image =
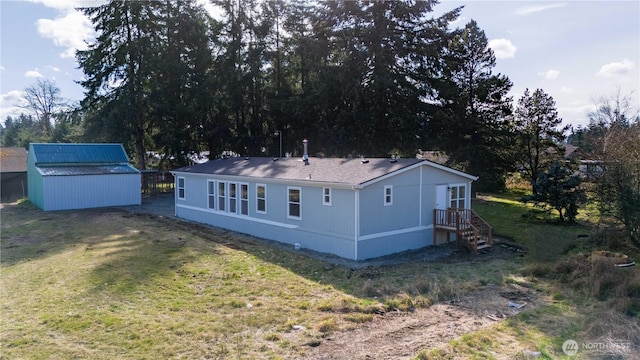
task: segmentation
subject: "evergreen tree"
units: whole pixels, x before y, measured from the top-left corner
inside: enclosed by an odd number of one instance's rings
[[[519,99],[515,119],[516,138],[520,168],[534,185],[538,178],[539,174],[548,169],[551,163],[564,157],[564,148],[562,143],[569,126],[560,127],[562,120],[558,115],[553,98],[540,89],[536,89],[532,95],[527,88],[524,95]],[[534,195],[537,191],[535,186],[533,186]]]
[[[214,76],[214,60],[209,38],[209,30],[216,25],[203,9],[191,2],[177,1],[165,1],[161,10],[162,30],[158,37],[162,56],[153,58],[153,80],[150,90],[150,106],[153,124],[153,141],[155,149],[168,156],[172,156],[176,161],[175,165],[185,165],[187,160],[186,155],[191,151],[200,151],[200,131],[207,124],[212,102],[211,83]]]
[[[449,154],[449,165],[479,176],[478,190],[497,190],[503,187],[506,174],[513,168],[514,159],[512,149],[511,97],[506,96],[513,85],[505,75],[491,73],[497,62],[492,50],[488,46],[488,41],[484,32],[478,26],[476,22],[472,20],[452,38],[446,50],[444,57],[444,77],[440,86],[443,108],[440,113],[441,119],[438,133],[434,134],[439,141],[438,147]]]
[[[437,2],[404,0],[400,1],[339,1],[326,3],[328,20],[333,30],[336,53],[334,59],[343,69],[343,101],[341,105],[339,127],[349,135],[349,146],[360,153],[384,157],[394,148],[403,153],[414,153],[417,148],[417,136],[419,132],[420,117],[426,110],[424,99],[432,76],[433,65],[442,51],[449,21],[457,17],[459,8],[434,19],[427,16]]]
[[[149,142],[148,137],[152,122],[148,102],[153,73],[153,62],[163,56],[158,47],[159,42],[158,35],[161,31],[158,27],[162,23],[158,18],[163,6],[161,2],[121,1],[113,0],[99,7],[82,8],[81,11],[90,18],[98,35],[96,41],[88,46],[87,50],[77,52],[76,58],[86,77],[80,83],[86,89],[85,98],[82,104],[85,109],[94,108],[88,114],[88,120],[94,129],[102,133],[105,139],[122,141],[126,145],[133,143],[139,169],[145,169],[145,151]]]
[[[575,222],[579,207],[585,204],[587,199],[585,191],[581,186],[581,180],[580,175],[570,168],[557,161],[555,161],[550,164],[548,169],[540,174],[533,185],[534,191],[534,195],[525,196],[521,200],[525,202],[533,202],[537,205],[543,207],[548,207],[558,212],[560,222]]]
[[[16,118],[10,117],[9,115],[5,121],[5,129],[2,135],[2,146],[9,147],[23,147],[28,149],[30,143],[44,142],[48,139],[42,136],[41,126],[39,121],[34,120],[33,116],[22,113]]]

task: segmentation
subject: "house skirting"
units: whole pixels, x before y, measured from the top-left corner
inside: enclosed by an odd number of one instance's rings
[[[432,244],[433,226],[424,226],[381,233],[365,235],[358,238],[357,249],[355,238],[352,234],[339,234],[327,232],[310,231],[295,225],[233,214],[221,213],[211,210],[186,205],[176,204],[175,213],[177,217],[261,238],[291,245],[293,248],[298,247],[325,253],[333,254],[345,258],[353,260],[364,260],[409,250],[422,248]]]

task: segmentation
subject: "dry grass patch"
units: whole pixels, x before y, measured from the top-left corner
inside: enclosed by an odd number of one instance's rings
[[[2,311],[4,320],[0,326],[2,355],[12,358],[143,358],[151,354],[163,358],[181,357],[192,358],[221,357],[260,358],[267,354],[289,358],[301,356],[307,347],[333,332],[372,322],[387,310],[404,311],[430,306],[436,299],[452,297],[466,287],[472,288],[484,281],[500,281],[501,275],[490,270],[478,273],[476,264],[435,265],[422,263],[390,266],[352,271],[267,245],[253,238],[177,221],[117,211],[95,210],[44,213],[32,207],[21,205],[3,208],[2,235]]]

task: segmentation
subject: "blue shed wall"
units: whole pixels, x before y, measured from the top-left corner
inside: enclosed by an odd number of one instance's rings
[[[37,169],[35,165],[35,155],[32,146],[30,149],[27,159],[27,168],[28,198],[30,202],[42,210],[44,206],[43,189],[43,181],[42,176]]]
[[[141,205],[140,174],[114,174],[109,175],[65,176],[49,176],[41,177],[42,181],[43,200],[41,208],[46,211],[91,208],[113,206]]]

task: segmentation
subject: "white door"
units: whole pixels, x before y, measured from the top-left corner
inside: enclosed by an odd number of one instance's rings
[[[435,208],[441,210],[446,210],[448,207],[448,201],[447,197],[448,193],[448,186],[446,185],[437,185],[436,190],[436,201]]]

